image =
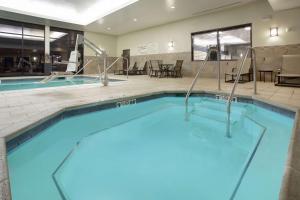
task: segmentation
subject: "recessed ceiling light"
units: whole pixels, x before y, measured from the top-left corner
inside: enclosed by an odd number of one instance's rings
[[[111,30],[111,27],[107,27],[107,30]]]
[[[104,23],[104,19],[102,18],[101,17],[98,21],[99,24],[103,24]]]
[[[177,8],[174,6],[169,7],[172,9],[173,9]]]
[[[133,21],[136,22],[138,21],[137,18],[134,18]]]

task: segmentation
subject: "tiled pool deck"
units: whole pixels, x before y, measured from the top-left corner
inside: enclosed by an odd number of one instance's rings
[[[107,87],[100,87],[98,84],[50,88],[15,91],[0,92],[0,163],[0,200],[10,200],[9,183],[6,162],[6,156],[5,141],[15,137],[20,131],[28,129],[34,124],[40,123],[44,119],[64,110],[69,107],[73,107],[127,97],[148,95],[163,92],[179,92],[186,91],[192,82],[192,78],[181,78],[177,79],[167,78],[162,79],[154,78],[150,78],[147,76],[130,76],[128,81],[114,83]],[[256,99],[282,107],[296,111],[296,121],[289,151],[289,159],[286,165],[286,171],[283,185],[281,193],[281,200],[293,200],[300,199],[300,192],[297,187],[300,185],[300,122],[298,109],[300,109],[300,88],[279,87],[275,87],[274,83],[266,82],[258,82],[258,94],[253,97],[253,83],[239,84],[237,89],[236,94]],[[201,91],[219,93],[227,93],[232,89],[232,84],[222,82],[222,91],[217,91],[217,79],[200,78],[195,87],[195,91]],[[110,75],[110,78],[123,79],[127,79],[123,76],[118,76]]]

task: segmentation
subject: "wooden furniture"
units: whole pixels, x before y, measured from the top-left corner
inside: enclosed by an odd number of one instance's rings
[[[263,70],[258,70],[260,79],[261,82],[263,78],[264,83],[265,81],[265,75],[269,73],[271,78],[271,82],[273,82],[273,70],[269,69],[261,69]]]

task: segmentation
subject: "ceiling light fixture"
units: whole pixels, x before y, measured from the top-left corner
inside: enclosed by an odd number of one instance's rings
[[[169,8],[174,9],[176,8],[176,7],[174,5]]]
[[[111,27],[107,27],[107,30],[111,30]]]
[[[136,22],[138,21],[137,18],[134,18],[133,21]]]

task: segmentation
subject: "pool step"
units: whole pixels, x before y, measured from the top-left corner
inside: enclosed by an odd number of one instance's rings
[[[200,127],[203,129],[208,132],[215,132],[224,133],[225,135],[226,129],[226,121],[224,120],[218,120],[212,117],[209,117],[204,115],[192,114],[192,116],[190,116],[189,121],[196,127]],[[237,127],[238,123],[237,121],[231,121],[231,126],[232,128]]]
[[[195,110],[192,110],[191,113],[193,115],[198,115],[203,117],[207,117],[208,118],[217,120],[221,122],[227,122],[227,112],[221,110],[217,110],[205,107],[202,107]],[[231,121],[239,121],[243,114],[242,112],[232,112],[231,115]]]
[[[193,130],[191,132],[192,137],[196,137],[203,142],[212,140],[218,143],[217,141],[227,139],[226,134],[226,123],[215,120],[200,116],[195,115],[191,118]],[[257,140],[257,136],[253,136],[253,132],[249,133],[249,131],[247,125],[245,126],[249,121],[246,117],[245,119],[241,119],[241,121],[231,122],[231,133],[232,139],[228,139],[229,144],[230,143],[239,149],[240,149],[244,151],[248,151],[249,144],[253,143]]]
[[[222,111],[226,112],[227,106],[226,108],[226,103],[222,102],[214,101],[202,101],[198,103],[193,104],[195,105],[194,106],[198,107],[198,106],[202,108],[203,107],[204,107],[220,111]],[[249,110],[249,108],[245,105],[231,104],[233,105],[232,110],[232,112],[239,112],[237,113],[245,112]]]

